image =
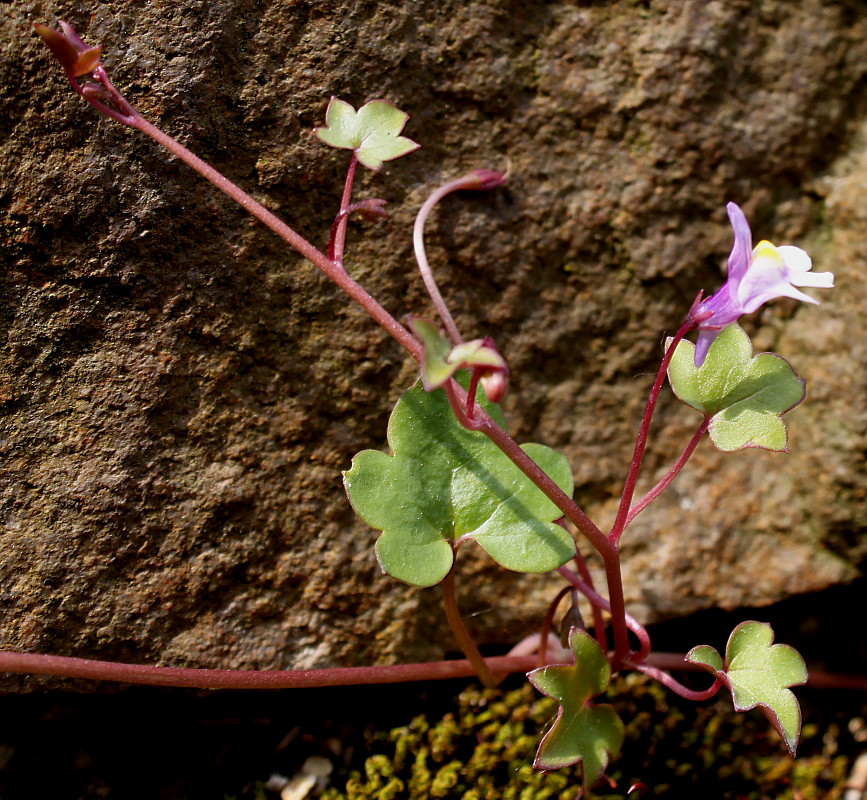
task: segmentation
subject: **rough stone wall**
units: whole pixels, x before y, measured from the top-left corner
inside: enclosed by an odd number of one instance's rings
[[[867,172],[856,129],[865,109],[867,7],[855,0],[669,0],[535,3],[516,0],[185,0],[169,3],[23,1],[3,6],[0,123],[0,248],[0,647],[192,667],[287,668],[434,658],[451,648],[435,591],[406,588],[380,576],[373,556],[374,533],[354,520],[339,478],[355,451],[383,445],[389,407],[415,376],[403,353],[311,267],[151,141],[98,116],[74,95],[29,26],[57,15],[103,46],[110,76],[140,111],[240,184],[316,243],[323,244],[339,198],[346,158],[311,137],[332,94],[356,104],[387,97],[412,115],[406,131],[424,149],[361,179],[358,193],[387,198],[392,217],[384,226],[350,225],[349,270],[395,314],[431,312],[412,261],[409,229],[429,189],[474,167],[509,167],[509,186],[490,195],[449,198],[429,225],[431,260],[464,332],[494,335],[514,369],[507,409],[515,436],[565,449],[577,474],[577,499],[603,523],[611,518],[664,331],[674,330],[698,289],[716,289],[732,239],[723,210],[728,199],[743,205],[757,238],[802,245],[839,278],[819,309],[778,302],[748,321],[761,346],[778,348],[808,380],[809,401],[790,415],[792,455],[748,452],[722,457],[704,446],[664,500],[637,519],[625,541],[627,593],[635,614],[647,621],[707,607],[769,602],[853,577],[864,558],[865,437],[864,262],[867,222],[857,198]],[[550,579],[509,575],[462,551],[463,603],[481,640],[514,641],[535,626],[550,594]],[[661,405],[642,486],[663,474],[698,420],[669,397]]]

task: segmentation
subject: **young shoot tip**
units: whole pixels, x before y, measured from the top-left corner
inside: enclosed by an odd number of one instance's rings
[[[99,61],[102,50],[102,45],[88,47],[69,24],[59,20],[62,32],[40,23],[34,23],[34,29],[61,65],[69,78],[73,79],[88,74],[100,66]]]
[[[466,182],[461,188],[469,190],[490,190],[496,188],[505,182],[506,175],[498,171],[485,168],[474,170],[466,175],[464,179]]]

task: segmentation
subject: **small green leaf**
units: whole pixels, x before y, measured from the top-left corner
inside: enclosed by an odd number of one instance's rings
[[[353,150],[361,163],[373,170],[378,170],[384,161],[393,160],[418,148],[419,144],[399,135],[409,117],[389,102],[382,100],[371,101],[356,111],[353,106],[333,96],[326,110],[326,127],[314,129],[317,137],[326,144],[336,148]]]
[[[486,345],[484,339],[476,339],[456,345],[449,354],[448,361],[453,364],[461,364],[476,367],[504,368],[506,364],[500,353],[493,348]]]
[[[465,430],[456,420],[442,388],[428,393],[419,384],[402,395],[389,420],[388,440],[394,455],[367,450],[354,457],[351,469],[344,473],[344,485],[355,511],[365,522],[382,532],[375,547],[382,570],[398,579],[416,586],[433,586],[444,578],[453,564],[452,542],[461,537],[472,538],[503,567],[519,572],[542,573],[558,568],[575,555],[574,539],[554,521],[563,514],[484,434]],[[524,449],[568,495],[574,490],[571,470],[564,456],[540,445],[524,445]],[[480,397],[480,403],[496,421],[503,423],[500,408]]]
[[[590,705],[589,700],[607,689],[610,679],[610,667],[607,657],[593,638],[583,630],[572,628],[569,639],[575,659],[575,666],[549,666],[529,672],[528,679],[539,691],[561,703],[552,726],[541,741],[534,764],[537,769],[555,769],[582,762],[583,780],[585,790],[594,784],[604,772],[610,757],[618,754],[623,743],[625,732],[623,724],[610,705]]]
[[[680,341],[668,369],[669,380],[677,397],[690,406],[710,417],[709,435],[717,449],[729,452],[752,447],[787,453],[787,430],[780,416],[799,404],[805,396],[804,382],[784,359],[771,353],[763,353],[753,357],[751,340],[739,326],[732,324],[725,328],[715,339],[702,366],[697,369],[694,364],[694,345],[687,341]]]
[[[702,665],[731,689],[735,711],[745,711],[759,707],[779,732],[792,756],[794,757],[800,733],[801,714],[798,702],[788,687],[805,684],[808,677],[804,660],[793,648],[782,644],[773,644],[774,635],[771,626],[765,623],[750,621],[739,624],[732,633],[727,644],[725,665],[715,648],[704,645],[694,648],[687,655],[686,661]]]
[[[711,671],[715,673],[724,670],[724,663],[722,657],[716,649],[708,645],[700,645],[690,650],[685,659],[691,663],[699,664],[706,667]]]
[[[465,366],[477,366],[505,369],[506,364],[499,352],[485,344],[485,340],[479,339],[459,344],[453,348],[435,323],[423,318],[413,317],[408,321],[411,329],[424,346],[424,359],[422,367],[422,378],[426,390],[430,391],[441,386],[459,370]]]
[[[441,386],[459,369],[459,365],[449,364],[448,359],[451,345],[448,339],[442,335],[438,326],[429,320],[416,317],[409,319],[409,324],[413,332],[421,341],[424,347],[424,358],[422,366],[422,377],[425,388],[430,391]]]

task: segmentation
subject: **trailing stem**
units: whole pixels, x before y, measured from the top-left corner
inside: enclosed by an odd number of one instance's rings
[[[459,660],[393,665],[305,670],[222,670],[161,667],[58,656],[0,651],[0,672],[117,682],[144,685],[215,689],[253,690],[327,687],[341,685],[371,685],[473,677],[477,672],[468,660]],[[812,688],[831,688],[867,691],[867,677],[860,675],[836,675],[817,670],[811,670],[808,686]],[[530,671],[537,666],[537,655],[491,657],[484,659],[491,673],[503,675]],[[703,667],[684,661],[683,654],[667,653],[651,653],[643,664],[685,671],[704,671]]]
[[[324,687],[342,685],[370,685],[472,677],[478,673],[477,666],[466,660],[457,660],[423,663],[362,667],[267,671],[247,670],[183,669],[24,653],[0,652],[0,672],[32,674],[148,685],[212,689],[256,690]],[[496,657],[484,659],[485,668],[489,674],[496,672],[503,675],[513,672],[525,672],[536,667],[536,656]]]

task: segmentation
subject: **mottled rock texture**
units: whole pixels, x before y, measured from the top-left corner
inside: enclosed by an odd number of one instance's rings
[[[359,449],[383,446],[389,407],[416,374],[401,350],[312,268],[150,140],[101,118],[74,95],[29,26],[59,15],[103,47],[112,80],[146,116],[227,174],[318,244],[324,244],[342,184],[345,154],[322,147],[311,134],[332,94],[358,104],[378,96],[392,100],[412,116],[406,131],[423,149],[360,180],[359,193],[387,198],[393,217],[383,226],[351,225],[348,267],[394,314],[431,312],[412,261],[409,231],[415,211],[433,186],[475,167],[509,167],[508,187],[486,196],[451,197],[429,224],[431,259],[464,332],[493,335],[510,360],[514,382],[506,405],[515,436],[565,449],[577,476],[576,498],[602,523],[610,521],[664,332],[675,329],[697,291],[719,286],[731,239],[723,208],[728,199],[742,204],[759,238],[805,246],[839,281],[818,308],[776,303],[748,321],[759,344],[785,354],[809,383],[808,402],[789,416],[792,455],[713,453],[706,444],[666,497],[637,519],[624,541],[628,599],[635,614],[647,621],[712,606],[766,603],[853,577],[865,557],[865,292],[867,155],[856,131],[866,107],[867,7],[854,0],[654,0],[527,2],[512,0],[182,0],[170,3],[25,1],[3,5],[0,326],[0,647],[181,666],[287,668],[433,658],[452,648],[434,590],[414,590],[381,577],[373,556],[374,533],[354,520],[339,475]],[[463,604],[481,641],[513,642],[538,623],[553,581],[507,574],[462,551]],[[667,395],[660,408],[642,486],[664,473],[699,419]]]

